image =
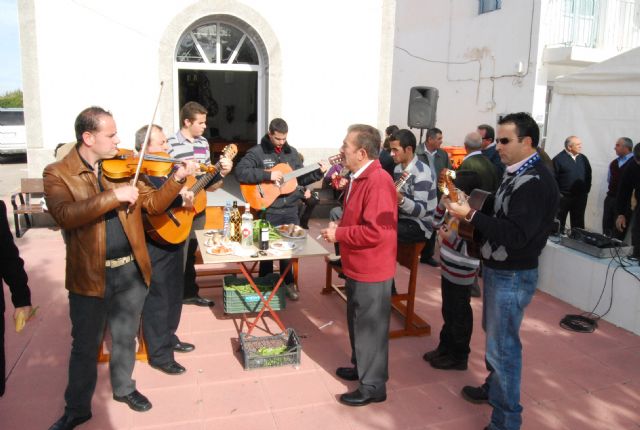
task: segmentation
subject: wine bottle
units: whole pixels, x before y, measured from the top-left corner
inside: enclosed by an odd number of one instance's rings
[[[267,250],[269,247],[269,233],[270,235],[269,227],[269,223],[266,219],[266,210],[262,209],[260,224],[260,231],[259,250]]]

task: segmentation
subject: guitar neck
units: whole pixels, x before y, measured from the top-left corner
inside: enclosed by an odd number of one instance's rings
[[[214,166],[212,171],[204,174],[200,176],[196,182],[190,189],[195,195],[201,191],[220,170],[221,166],[219,161]]]
[[[321,167],[317,164],[315,163],[311,165],[301,168],[288,173],[283,176],[283,182],[287,182],[290,180],[306,174],[314,171],[319,169]]]

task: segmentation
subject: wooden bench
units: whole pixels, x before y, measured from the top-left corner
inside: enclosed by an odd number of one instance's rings
[[[20,191],[12,194],[11,199],[13,210],[15,230],[15,237],[20,238],[27,230],[33,226],[32,214],[44,214],[45,210],[42,202],[34,203],[31,199],[42,198],[44,195],[43,178],[21,178],[21,186]],[[24,217],[26,228],[20,231],[20,215]]]
[[[397,261],[400,265],[410,270],[410,275],[407,293],[393,295],[391,299],[392,303],[392,308],[404,317],[404,328],[390,331],[389,338],[395,338],[405,336],[422,336],[431,334],[431,328],[429,324],[415,313],[415,296],[418,266],[421,252],[425,245],[425,242],[413,243],[402,243],[398,242]],[[326,269],[326,274],[325,285],[322,290],[322,294],[329,294],[335,291],[346,301],[346,295],[344,292],[344,285],[337,285],[332,283],[332,276],[334,271],[341,275],[343,267],[332,264],[328,256],[325,257]]]

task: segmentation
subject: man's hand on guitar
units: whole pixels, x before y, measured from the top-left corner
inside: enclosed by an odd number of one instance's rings
[[[276,170],[272,170],[274,171],[271,171],[271,175],[270,179],[275,183],[281,183],[283,179],[284,175],[281,171]]]
[[[222,177],[226,177],[233,167],[233,164],[231,160],[225,157],[221,157],[219,161],[220,163],[221,168],[220,173]]]
[[[182,206],[188,208],[193,207],[194,203],[194,198],[195,196],[192,190],[191,192],[187,187],[183,187],[179,193],[183,201]]]
[[[470,206],[467,201],[466,196],[465,197],[461,191],[459,196],[458,201],[453,201],[447,196],[443,195],[442,200],[441,200],[451,216],[453,216],[459,219],[464,219],[471,210],[472,210]]]
[[[188,176],[193,175],[197,172],[199,167],[198,163],[191,161],[185,161],[184,163],[179,165],[178,169],[175,171],[174,176],[176,180],[180,181]]]
[[[403,204],[405,199],[405,197],[403,193],[399,192],[397,192],[397,203],[399,206]]]
[[[330,166],[327,162],[323,160],[318,163],[320,165],[320,169],[322,173],[326,173],[328,170]]]

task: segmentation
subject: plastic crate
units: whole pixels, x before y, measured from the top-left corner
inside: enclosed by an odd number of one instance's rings
[[[244,370],[291,365],[296,367],[300,365],[302,346],[298,337],[292,328],[288,328],[285,332],[276,335],[259,337],[254,336],[243,333],[240,334],[240,342],[244,360]],[[260,354],[261,348],[277,348],[286,346],[286,351],[280,354],[268,356]]]
[[[227,276],[223,278],[223,296],[224,312],[228,314],[247,313],[253,313],[258,312],[263,309],[264,305],[258,294],[253,289],[250,293],[239,291],[232,287],[240,285],[247,285],[248,281],[244,277],[238,276]],[[255,277],[254,281],[261,291],[262,296],[267,300],[273,289],[273,288],[279,277],[277,274],[271,274],[264,277]],[[270,305],[273,310],[281,310],[286,308],[285,288],[282,284],[272,301],[271,299]]]

